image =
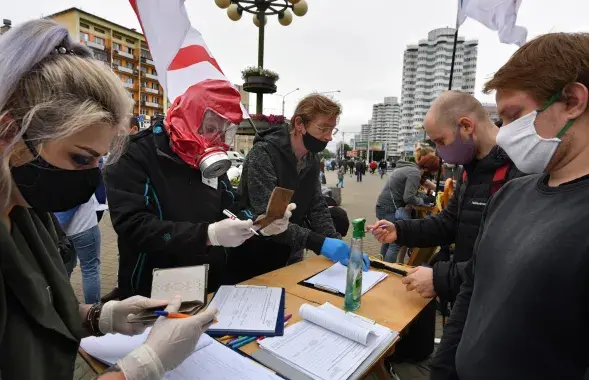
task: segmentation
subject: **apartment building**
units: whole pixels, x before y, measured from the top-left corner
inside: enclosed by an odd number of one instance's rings
[[[448,89],[449,78],[451,69],[453,45],[455,29],[451,28],[440,28],[429,31],[427,39],[420,40],[417,45],[408,45],[404,53],[402,88],[402,98],[400,130],[398,136],[398,148],[404,155],[411,154],[414,148],[416,137],[424,134],[414,131],[415,127],[423,123],[423,119],[432,102],[436,99],[439,94]],[[467,92],[473,95],[474,91],[478,50],[478,40],[467,40],[459,35],[457,42],[456,54],[454,64],[452,89]]]
[[[66,26],[72,36],[77,36],[78,40],[91,49],[95,58],[101,61],[118,75],[134,102],[133,114],[151,117],[165,112],[169,105],[164,90],[159,84],[155,65],[143,34],[132,28],[127,28],[92,14],[83,11],[77,8],[70,8],[46,17]]]

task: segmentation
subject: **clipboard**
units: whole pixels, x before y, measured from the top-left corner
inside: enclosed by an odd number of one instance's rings
[[[219,337],[227,335],[238,336],[262,336],[266,337],[283,336],[284,334],[285,301],[285,288],[280,288],[281,292],[277,316],[276,325],[273,331],[261,330],[263,331],[255,330],[246,330],[224,329],[214,329],[212,325],[206,332],[210,337]],[[210,306],[213,302],[218,293],[218,290],[209,303]],[[252,286],[244,285],[243,287],[249,287],[260,288],[263,286]],[[236,285],[235,287],[240,287],[240,285]],[[267,288],[264,285],[263,288]]]
[[[304,279],[297,283],[297,285],[299,285],[316,290],[320,291],[340,297],[344,298],[345,294],[342,293],[335,289],[324,286],[311,284],[310,283],[306,283],[306,281],[328,269],[330,268],[326,268],[326,269],[320,271]]]

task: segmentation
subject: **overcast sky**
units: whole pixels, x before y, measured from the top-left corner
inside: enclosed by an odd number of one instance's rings
[[[427,37],[428,31],[435,28],[455,25],[457,0],[420,0],[404,1],[382,0],[307,0],[309,7],[307,15],[301,18],[295,17],[291,25],[283,28],[274,16],[267,22],[264,67],[279,72],[278,94],[284,94],[298,87],[301,89],[286,99],[286,115],[290,116],[299,98],[312,91],[342,90],[334,96],[344,106],[339,129],[346,131],[360,131],[360,125],[371,117],[372,104],[381,102],[385,96],[401,96],[402,64],[405,47]],[[212,0],[186,0],[187,8],[194,27],[201,31],[206,42],[227,76],[235,83],[241,83],[240,70],[247,66],[257,64],[258,29],[252,24],[252,15],[245,14],[239,22],[229,21],[225,10],[219,9]],[[123,25],[140,29],[139,24],[127,0],[17,0],[0,0],[0,18],[11,19],[14,25],[30,19],[48,15],[70,7],[76,7]],[[518,24],[528,28],[528,38],[550,32],[589,32],[589,0],[523,0],[518,17]],[[517,47],[500,43],[496,34],[475,21],[467,20],[461,28],[461,35],[479,41],[475,96],[482,101],[493,102],[495,98],[481,94],[481,88],[485,79],[503,65]],[[264,101],[264,113],[281,114],[282,97],[274,95],[266,95]],[[251,104],[254,113],[255,95],[253,94]]]

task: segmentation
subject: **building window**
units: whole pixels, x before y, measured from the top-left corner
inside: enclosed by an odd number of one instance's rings
[[[147,81],[143,81],[142,83],[142,87],[148,87],[148,85]]]
[[[127,77],[125,81],[128,84],[132,84],[130,85],[134,84],[134,82],[133,78]]]
[[[153,96],[152,98],[154,103],[159,103],[159,98],[157,96]]]
[[[152,75],[157,75],[157,73],[156,69],[152,69]]]
[[[147,71],[147,69],[143,66],[139,66],[139,70],[144,73],[148,72]]]
[[[147,111],[145,109],[141,109],[140,114],[142,115],[146,115]]]
[[[85,23],[82,23],[81,21],[80,26],[82,28],[90,29],[89,25]]]
[[[117,39],[121,40],[122,38],[123,37],[117,34],[113,34],[113,38],[116,39]]]
[[[113,64],[119,66],[122,64],[121,60],[117,58],[116,58],[114,59],[113,60]]]
[[[127,38],[126,41],[128,43],[133,44],[136,42],[134,40]]]
[[[147,101],[147,97],[146,94],[142,93],[141,96],[141,101]]]
[[[122,50],[122,48],[121,44],[113,42],[113,49],[118,50]]]
[[[103,38],[95,36],[94,38],[94,42],[100,45],[103,45],[104,47],[105,40]]]
[[[93,53],[95,58],[101,61],[109,63],[108,62],[108,60],[106,52],[94,49],[93,48]]]
[[[126,52],[130,54],[134,54],[134,48],[128,47],[126,47]]]
[[[135,68],[134,67],[133,63],[129,62],[127,62],[126,65],[127,68],[131,69]]]
[[[94,29],[96,32],[104,34],[105,32],[106,31],[102,29],[97,27],[94,27]]]
[[[158,84],[156,83],[152,83],[152,89],[158,90]]]
[[[80,39],[84,41],[89,41],[89,34],[84,32],[80,32]]]

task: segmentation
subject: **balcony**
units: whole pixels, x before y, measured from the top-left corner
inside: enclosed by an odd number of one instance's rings
[[[149,93],[159,95],[159,91],[157,89],[153,89],[148,87],[143,87],[143,91],[147,93]]]
[[[142,75],[147,78],[154,80],[158,80],[158,79],[157,75],[155,75],[143,72]]]
[[[114,50],[114,53],[120,56],[130,59],[135,59],[134,55],[120,50]]]
[[[126,67],[119,65],[118,64],[117,68],[119,71],[131,74],[134,74],[134,70],[131,68]]]
[[[94,48],[100,50],[104,50],[105,48],[106,47],[102,44],[100,44],[95,42],[89,41],[85,41],[85,44],[89,47]]]
[[[124,87],[126,88],[135,89],[135,85],[131,83],[123,82]]]
[[[161,105],[157,103],[145,101],[141,101],[141,103],[143,106],[155,108],[161,108]]]
[[[141,57],[141,62],[147,64],[154,66],[155,66],[154,61],[145,57]]]

